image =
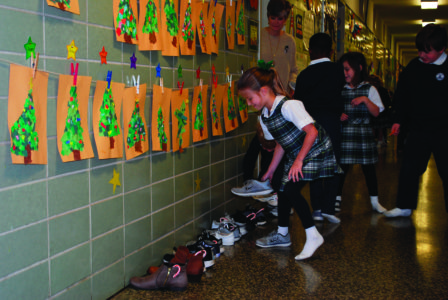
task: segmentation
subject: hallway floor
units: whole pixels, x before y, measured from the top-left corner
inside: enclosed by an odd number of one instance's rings
[[[324,237],[325,242],[310,259],[300,262],[293,259],[301,251],[305,239],[303,227],[295,214],[291,217],[291,230],[292,246],[284,248],[259,248],[255,246],[255,240],[276,228],[276,219],[272,217],[268,218],[268,224],[249,233],[233,246],[226,246],[224,255],[217,259],[214,267],[205,273],[200,283],[190,283],[185,292],[155,291],[145,291],[127,288],[110,299],[117,300],[158,299],[448,299],[448,225],[441,183],[433,158],[421,180],[418,208],[410,218],[387,219],[381,215],[372,211],[361,169],[357,165],[349,172],[344,189],[340,224],[316,223],[318,229]],[[394,208],[400,159],[395,154],[393,143],[389,143],[381,155],[377,168],[380,203],[388,209]],[[309,199],[307,187],[302,193]],[[264,205],[254,201],[254,205]]]

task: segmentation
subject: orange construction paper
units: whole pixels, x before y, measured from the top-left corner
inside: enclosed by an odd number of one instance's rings
[[[187,148],[190,144],[190,115],[189,108],[190,104],[188,98],[189,94],[187,89],[183,89],[182,94],[180,94],[180,90],[174,91],[172,93],[171,107],[172,129],[173,151],[174,152],[178,151],[182,153],[183,149]],[[185,110],[184,114],[187,118],[185,127],[185,132],[181,133],[182,143],[180,145],[180,138],[178,135],[179,126],[178,124],[178,120],[175,115],[176,110],[180,110],[183,103],[185,103]]]
[[[225,30],[227,38],[227,48],[230,49],[234,49],[235,41],[235,8],[236,4],[235,1],[230,0],[226,0],[226,7],[225,26]]]
[[[178,21],[178,30],[177,35],[173,36],[170,33],[167,26],[167,16],[165,12],[165,6],[167,1],[173,5],[176,12],[176,16],[178,16],[178,1],[170,0],[161,0],[161,35],[163,36],[162,43],[162,56],[179,56],[179,41],[180,37],[181,27]]]
[[[224,6],[220,4],[216,4],[216,7],[215,5],[215,1],[211,0],[209,5],[208,16],[208,21],[210,28],[211,35],[210,40],[210,48],[211,53],[213,53],[218,54],[219,50],[219,39],[220,25],[224,8]],[[213,37],[212,29],[213,17],[215,20],[215,34]]]
[[[196,86],[194,89],[192,108],[192,121],[191,119],[193,138],[193,142],[202,141],[208,137],[208,131],[207,108],[207,102],[208,86],[206,85],[201,86]],[[196,120],[201,116],[198,116],[198,110],[202,114],[203,122],[203,126],[202,130],[195,128]],[[198,108],[199,100],[199,94],[201,94],[202,103]]]
[[[27,99],[30,88],[30,82],[32,78],[32,93],[36,120],[35,129],[37,133],[39,141],[37,150],[31,150],[31,161],[28,160],[27,164],[47,164],[47,95],[48,73],[37,70],[33,79],[33,69],[28,67],[11,64],[10,67],[9,92],[8,97],[8,125],[9,131],[21,115],[24,109],[25,100]],[[15,154],[11,152],[12,164],[25,164],[25,157]]]
[[[235,102],[234,91],[234,82],[232,82],[230,86],[229,83],[228,83],[224,85],[225,87],[223,94],[223,108],[224,122],[226,133],[231,131],[237,128],[238,126],[237,110],[237,106]],[[228,89],[230,89],[230,99],[228,96]]]
[[[72,152],[68,155],[62,155],[62,139],[66,125],[66,122],[68,110],[68,104],[70,100],[70,91],[73,84],[74,76],[70,75],[60,75],[59,80],[57,104],[57,143],[62,162],[69,162],[78,160],[77,156]],[[84,149],[79,152],[79,160],[88,159],[94,157],[93,151],[90,139],[88,123],[87,116],[88,118],[88,104],[90,88],[92,78],[90,77],[77,75],[77,93],[78,107],[81,120],[81,127],[83,130],[82,137],[84,145]]]
[[[152,131],[152,151],[163,151],[167,152],[171,149],[170,140],[170,132],[169,128],[170,122],[170,106],[171,102],[172,90],[167,88],[163,88],[157,85],[153,85],[153,91],[152,114],[152,123],[151,127]],[[162,135],[166,137],[166,143],[161,142],[159,135],[159,130]],[[158,122],[159,116],[159,110],[160,112],[160,117],[163,118],[163,124],[161,119],[160,121],[160,127]]]
[[[237,8],[235,18],[235,29],[238,21],[238,17],[240,13],[241,9],[243,9],[243,14],[244,12],[244,0],[241,0],[237,2]],[[237,30],[237,44],[240,45],[245,45],[245,35],[239,34]],[[243,22],[246,34],[247,34],[247,24],[245,16],[243,16]]]
[[[139,92],[137,95],[137,87],[132,87],[124,89],[123,98],[123,137],[125,149],[126,160],[129,160],[140,155],[141,155],[149,150],[148,133],[148,129],[145,117],[146,84],[141,84],[143,85],[139,85]],[[133,146],[129,146],[127,140],[129,132],[130,123],[132,119],[133,112],[137,105],[139,109],[139,115],[144,125],[145,134],[142,140],[138,142]]]
[[[140,0],[140,8],[138,28],[138,38],[139,36],[138,45],[140,51],[153,50],[162,50],[162,39],[165,35],[161,34],[162,30],[161,19],[160,3],[159,0]],[[152,22],[154,17],[156,18],[157,22],[157,28],[158,32],[154,31],[153,33],[143,33],[143,28],[146,22]],[[150,5],[155,5],[156,9],[155,8],[156,15],[150,16],[146,19],[147,7],[148,3]]]
[[[47,4],[50,6],[58,8],[64,11],[65,11],[80,15],[79,3],[78,0],[70,0],[69,7],[66,5],[62,3],[54,3],[53,1],[49,0],[47,0]]]
[[[238,103],[238,108],[240,116],[241,122],[244,123],[248,120],[248,108],[247,104],[246,99],[242,97],[239,95],[237,95]],[[242,105],[243,104],[245,105]]]
[[[223,135],[223,131],[221,121],[221,117],[222,103],[223,95],[226,90],[226,86],[222,85],[217,85],[217,87],[212,86],[212,90],[210,98],[210,105],[211,121],[212,135],[214,136],[218,136]]]
[[[196,12],[195,17],[198,37],[201,48],[202,53],[212,54],[211,53],[212,33],[211,28],[211,24],[208,19],[208,8],[209,4],[201,1],[196,3]],[[202,12],[202,17],[200,16]]]
[[[138,11],[137,0],[113,0],[113,9],[114,29],[117,41],[132,44],[137,44],[139,39],[138,34]],[[130,35],[125,33],[121,31],[119,24],[117,24],[117,19],[119,12],[119,7],[120,3],[124,3],[128,2],[132,11],[132,18],[131,22],[135,22],[135,27],[137,34],[135,38]]]
[[[179,33],[179,42],[181,55],[195,55],[196,53],[195,49],[196,39],[196,20],[195,16],[197,13],[197,7],[194,3],[190,3],[191,0],[181,0],[180,12]],[[186,18],[187,10],[190,5],[191,11],[190,17],[191,27],[189,30],[191,30],[191,35],[192,39],[183,40],[187,33],[184,27]]]
[[[93,101],[92,116],[93,121],[92,125],[99,159],[119,158],[123,156],[123,129],[121,125],[121,111],[123,94],[125,87],[124,83],[111,82],[110,87],[113,97],[113,101],[115,105],[115,112],[117,119],[120,132],[118,135],[112,137],[100,136],[99,130],[101,115],[100,111],[103,101],[103,96],[107,88],[108,82],[106,81],[96,81],[96,88]]]

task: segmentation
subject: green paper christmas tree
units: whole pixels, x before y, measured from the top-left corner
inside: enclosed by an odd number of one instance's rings
[[[52,0],[50,1],[58,5],[60,9],[66,10],[65,9],[65,5],[68,8],[70,8],[70,0]]]
[[[158,112],[157,121],[158,137],[160,142],[160,146],[163,151],[167,151],[167,137],[165,131],[164,117],[163,112],[161,107],[159,107]]]
[[[231,89],[229,85],[227,92],[228,100],[228,119],[231,120],[232,127],[235,127],[235,122],[236,114],[235,107],[233,101],[233,99],[231,93]]]
[[[73,153],[75,161],[80,160],[80,151],[84,151],[83,133],[83,129],[81,125],[81,120],[79,110],[77,95],[77,86],[72,86],[70,90],[70,98],[67,104],[68,108],[67,113],[64,132],[62,138],[61,137],[62,147],[61,154],[65,156],[69,155]]]
[[[158,28],[157,9],[156,4],[155,6],[154,0],[149,0],[146,6],[146,10],[145,21],[142,29],[143,33],[149,33],[150,37],[150,43],[156,43],[157,39],[155,33],[159,32]]]
[[[116,21],[117,25],[116,30],[117,35],[120,36],[123,34],[126,43],[132,43],[132,39],[137,39],[137,26],[135,17],[132,8],[131,8],[129,0],[121,0],[118,7],[118,15]]]
[[[38,143],[39,141],[37,132],[35,131],[36,121],[34,105],[32,94],[32,86],[28,92],[28,96],[25,101],[23,110],[21,115],[13,125],[11,129],[11,135],[12,145],[10,151],[16,155],[23,156],[24,158],[24,164],[28,164],[32,162],[31,157],[31,150],[38,150]]]
[[[185,17],[182,29],[182,36],[185,42],[186,40],[187,42],[188,48],[191,50],[194,37],[194,34],[192,26],[191,15],[191,5],[189,2],[185,13]]]
[[[217,33],[216,28],[216,22],[215,15],[215,11],[213,11],[212,22],[211,26],[212,30],[212,35],[216,44],[217,41],[216,34]]]
[[[206,44],[205,40],[206,34],[204,21],[203,16],[203,10],[201,10],[199,18],[199,25],[201,34],[202,44],[204,48],[205,53],[206,51]]]
[[[239,97],[239,111],[243,111],[244,112],[244,116],[246,119],[247,115],[247,103],[245,99],[246,98],[244,98],[240,96]]]
[[[129,125],[129,129],[127,137],[127,144],[128,148],[135,146],[135,152],[142,152],[141,142],[145,140],[146,131],[144,123],[141,116],[140,117],[139,99],[136,99],[134,108]]]
[[[232,22],[231,24],[231,19],[229,16],[227,24],[227,29],[226,33],[227,31],[227,35],[230,39],[231,35],[231,30]]]
[[[219,118],[217,112],[216,100],[215,93],[212,93],[212,110],[211,114],[212,118],[212,122],[215,126],[216,129],[218,129],[219,125],[218,120],[219,122]]]
[[[177,44],[177,36],[179,28],[178,27],[178,23],[177,14],[175,10],[174,2],[171,0],[166,0],[164,8],[164,11],[166,15],[166,18],[167,30],[169,33],[173,38],[172,43],[175,48]]]
[[[110,145],[110,149],[114,149],[114,144],[115,142],[113,137],[120,134],[120,127],[119,129],[115,108],[115,104],[113,99],[112,90],[106,88],[103,96],[103,100],[102,104],[100,108],[100,118],[98,126],[99,126],[99,135],[105,137],[109,137]]]
[[[244,40],[245,30],[244,13],[244,1],[242,1],[241,4],[240,10],[238,16],[238,18],[236,26],[237,33],[242,36],[243,41]]]
[[[185,115],[186,108],[185,101],[183,101],[181,105],[180,109],[176,109],[174,114],[178,121],[178,126],[177,137],[179,141],[179,152],[182,153],[183,151],[182,145],[183,141],[183,134],[186,130],[185,127],[187,123],[187,118]]]
[[[196,106],[196,112],[195,116],[194,129],[198,130],[200,131],[200,135],[202,138],[203,134],[204,124],[204,119],[202,105],[203,105],[202,98],[202,92],[199,92],[198,98],[198,102]]]

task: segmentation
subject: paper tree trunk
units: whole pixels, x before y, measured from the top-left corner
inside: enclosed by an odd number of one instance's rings
[[[189,3],[189,0],[181,0],[180,13],[179,33],[180,49],[181,55],[195,55],[196,51],[195,43],[196,37],[196,22],[195,15],[197,10],[197,6],[193,3]]]
[[[167,88],[163,88],[163,92],[161,86],[153,85],[153,91],[152,114],[152,151],[163,151],[167,152],[171,149],[170,138],[170,106],[172,94],[172,90]]]
[[[218,136],[223,135],[223,131],[221,121],[222,123],[221,116],[222,102],[224,93],[226,89],[226,86],[221,85],[217,85],[217,87],[212,86],[212,90],[210,98],[210,109],[211,121],[212,135],[214,136]]]
[[[178,151],[182,153],[190,144],[190,117],[188,95],[188,89],[183,89],[182,94],[180,94],[180,91],[173,91],[172,94],[171,106],[172,120],[172,128],[173,148],[173,152]]]
[[[77,83],[75,87],[73,84],[74,75],[59,75],[59,81],[57,107],[57,142],[62,162],[67,162],[88,159],[94,157],[88,129],[88,105],[90,86],[92,78],[84,76],[77,76]]]
[[[125,88],[123,95],[123,136],[125,149],[126,161],[143,154],[149,150],[148,136],[147,131],[147,124],[145,118],[146,83],[139,86],[139,93],[137,94],[137,87]]]
[[[179,42],[180,32],[178,16],[178,0],[161,0],[161,35],[163,36],[162,43],[162,56],[179,56]]]
[[[47,0],[47,4],[50,6],[55,7],[64,11],[70,12],[76,14],[80,14],[79,4],[79,0]]]
[[[132,44],[137,44],[139,38],[137,34],[138,18],[138,11],[137,0],[113,0],[113,11],[114,25],[116,37],[116,41]]]
[[[121,124],[121,111],[123,94],[125,85],[122,83],[111,82],[110,89],[107,89],[108,81],[96,81],[96,88],[94,96],[92,112],[93,125],[93,131],[99,159],[119,158],[123,156],[123,139],[122,135],[123,131]]]
[[[248,120],[248,108],[246,99],[238,95],[237,97],[238,99],[238,108],[240,116],[241,122],[244,123]]]
[[[207,102],[208,86],[206,85],[198,86],[194,88],[192,107],[192,122],[193,142],[201,141],[208,138],[208,132],[207,109]]]
[[[233,48],[234,50],[235,40],[235,8],[236,4],[235,1],[226,0],[226,8],[225,25],[225,29],[227,40],[227,48],[232,50]]]
[[[237,41],[238,45],[245,45],[246,41],[246,40],[245,36],[247,32],[246,27],[246,19],[244,15],[245,11],[244,6],[244,0],[241,0],[237,2],[236,18],[235,22],[236,22]]]
[[[208,16],[208,24],[210,24],[211,35],[210,42],[210,48],[211,53],[219,54],[219,39],[220,25],[224,8],[224,6],[220,4],[216,4],[216,7],[215,5],[215,1],[211,0],[209,5]]]
[[[233,81],[231,85],[228,84],[230,83],[225,84],[225,90],[223,94],[224,123],[226,132],[230,132],[238,127],[237,110],[236,105],[234,99],[234,83]]]
[[[195,18],[197,26],[197,34],[201,48],[202,53],[211,54],[211,45],[212,41],[211,30],[211,26],[208,19],[208,8],[210,6],[206,3],[200,2],[196,2],[196,10]]]
[[[138,45],[140,51],[153,50],[162,50],[162,40],[165,36],[161,33],[162,31],[160,3],[159,0],[140,0],[140,10],[138,28],[138,38],[139,36]]]
[[[32,68],[11,64],[10,69],[8,104],[8,127],[11,132],[11,156],[13,164],[47,164],[47,96],[48,73],[36,71],[34,79]]]

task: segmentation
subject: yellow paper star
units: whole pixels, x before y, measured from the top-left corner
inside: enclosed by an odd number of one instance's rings
[[[243,136],[242,139],[242,146],[244,147],[246,144],[246,136]]]
[[[199,175],[197,172],[197,179],[195,180],[196,184],[196,191],[198,191],[202,188],[200,188],[201,178],[200,180]]]
[[[119,173],[117,172],[116,171],[114,167],[113,174],[113,178],[108,182],[111,184],[113,184],[113,192],[115,195],[116,185],[121,186],[121,184],[119,178]]]
[[[67,47],[68,54],[67,55],[67,59],[74,58],[72,59],[76,61],[76,53],[78,49],[75,45],[75,43],[73,39],[72,41],[69,45],[65,46]]]

